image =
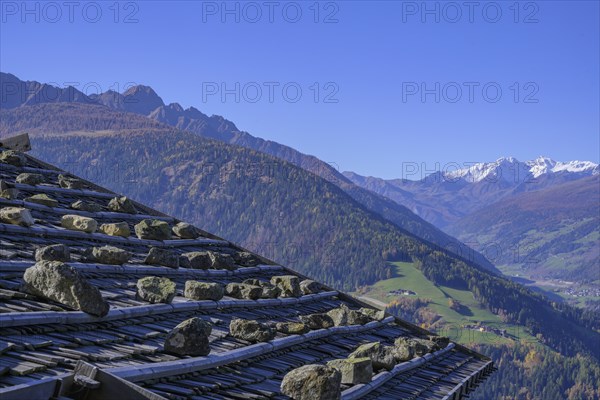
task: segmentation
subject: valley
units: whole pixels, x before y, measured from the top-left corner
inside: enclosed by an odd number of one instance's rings
[[[360,186],[376,192],[410,208],[419,215],[483,255],[508,277],[544,293],[556,301],[566,301],[573,305],[597,309],[600,302],[599,292],[600,278],[600,213],[598,201],[600,197],[600,177],[597,164],[577,161],[562,163],[541,157],[536,160],[521,162],[513,158],[504,158],[491,163],[482,163],[447,174],[435,173],[419,181],[393,180],[386,181],[371,177],[362,177],[352,172],[344,175]]]
[[[463,290],[435,284],[426,278],[413,263],[399,262],[392,264],[395,269],[395,276],[360,289],[354,294],[387,304],[388,310],[419,325],[424,328],[449,337],[458,342],[466,345],[487,344],[507,344],[515,342],[540,343],[537,339],[520,326],[504,322],[499,316],[482,307],[469,290]],[[417,294],[408,296],[391,293],[400,287],[410,288]]]
[[[525,244],[543,256],[566,240],[586,251],[578,255],[590,263],[571,270],[572,274],[585,274],[593,268],[594,219],[586,215],[586,207],[594,202],[594,176],[576,181],[562,193],[579,196],[581,207],[563,211],[570,216],[558,229],[546,229],[541,237],[539,227],[556,226],[534,201],[511,195],[517,202],[506,207],[511,211],[520,210],[525,219],[513,224],[497,223],[494,218],[506,217],[506,213],[483,212],[478,218],[463,215],[457,219],[478,232],[460,242],[393,200],[353,182],[319,160],[272,142],[264,142],[245,133],[231,137],[245,138],[250,144],[225,140],[220,133],[237,131],[232,122],[211,116],[202,124],[202,116],[194,113],[199,128],[188,132],[144,114],[158,103],[148,88],[141,88],[132,94],[150,97],[149,107],[139,103],[134,111],[94,103],[70,102],[23,104],[0,110],[0,136],[23,131],[31,132],[35,156],[196,225],[336,288],[350,291],[398,316],[504,361],[492,387],[512,395],[519,389],[503,387],[502,379],[518,369],[522,387],[535,383],[524,371],[524,359],[535,353],[554,360],[554,371],[560,371],[564,363],[579,371],[591,364],[596,372],[600,326],[593,307],[575,308],[556,300],[561,293],[581,295],[579,303],[596,292],[586,287],[578,291],[567,284],[576,280],[544,274],[528,267],[531,263],[504,263],[481,242],[500,239],[499,233],[521,232]],[[590,379],[583,375],[553,389],[558,393]],[[552,202],[542,200],[547,209],[561,209],[565,197]],[[473,399],[490,399],[485,394]],[[531,376],[543,372],[535,368]],[[513,243],[501,244],[508,250]],[[511,279],[501,276],[502,269]]]

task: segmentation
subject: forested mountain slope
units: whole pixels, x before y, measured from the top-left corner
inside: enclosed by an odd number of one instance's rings
[[[515,283],[491,273],[467,259],[463,259],[409,233],[367,209],[335,185],[292,164],[266,154],[208,139],[168,127],[129,113],[116,112],[101,106],[56,103],[36,105],[1,111],[1,134],[37,127],[33,139],[34,155],[179,218],[191,221],[206,230],[230,239],[248,248],[336,287],[350,290],[391,277],[394,272],[385,261],[395,260],[415,262],[424,275],[434,283],[469,290],[478,302],[494,313],[504,315],[507,321],[525,326],[542,341],[566,354],[598,352],[593,345],[600,337],[593,329],[598,329],[598,319],[593,315],[559,304],[555,304]],[[44,136],[41,132],[54,133]]]
[[[166,105],[157,93],[149,86],[139,85],[131,87],[123,93],[108,91],[100,94],[87,96],[71,87],[63,89],[33,81],[23,81],[13,75],[0,72],[0,82],[5,92],[0,105],[4,109],[16,109],[21,106],[49,103],[68,102],[96,105],[104,105],[112,110],[133,113],[146,116],[151,119],[176,128],[227,143],[234,144],[269,154],[294,164],[325,179],[339,187],[368,209],[378,214],[403,229],[473,261],[494,272],[500,273],[485,257],[415,214],[405,207],[371,191],[363,189],[346,178],[333,166],[313,156],[304,154],[292,148],[273,141],[265,140],[238,129],[234,123],[218,115],[207,116],[194,107],[185,109],[176,103]]]

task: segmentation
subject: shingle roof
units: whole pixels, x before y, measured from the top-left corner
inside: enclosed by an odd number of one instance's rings
[[[256,255],[253,262],[243,265],[238,253],[246,251],[205,231],[198,239],[149,240],[139,239],[134,234],[134,225],[145,219],[163,220],[172,226],[180,221],[135,202],[137,214],[111,212],[106,206],[116,194],[86,181],[84,189],[67,189],[58,185],[58,174],[73,176],[27,155],[26,167],[0,163],[0,179],[20,192],[16,199],[0,198],[0,207],[23,207],[29,210],[36,223],[28,227],[0,223],[0,397],[7,399],[33,395],[26,391],[43,381],[48,385],[71,374],[80,360],[165,398],[198,399],[286,398],[279,390],[284,375],[294,368],[346,357],[361,344],[376,341],[392,346],[397,337],[425,337],[428,332],[391,316],[362,325],[336,326],[299,335],[278,334],[272,341],[253,344],[229,335],[229,324],[235,317],[267,323],[298,321],[298,316],[326,312],[344,304],[352,310],[367,306],[347,295],[326,287],[317,293],[293,297],[249,300],[226,297],[218,301],[207,300],[195,301],[182,296],[186,280],[202,280],[224,284],[252,279],[269,280],[276,275],[301,275]],[[490,360],[451,342],[448,347],[397,365],[393,370],[376,373],[370,384],[343,385],[342,398],[391,399],[407,398],[420,399],[460,398],[494,368]],[[73,261],[68,263],[100,290],[111,309],[105,317],[97,317],[24,292],[21,288],[24,271],[35,263],[35,249],[52,244],[64,244],[70,248]],[[211,354],[201,357],[178,356],[164,351],[164,338],[180,322],[192,317],[199,317],[214,324],[210,339]],[[150,247],[168,248],[178,253],[209,250],[234,256],[238,263],[233,270],[174,268],[143,264]],[[132,233],[130,237],[111,236],[101,233],[85,233],[62,228],[60,220],[66,213],[91,217],[100,223],[127,222]],[[147,276],[165,276],[176,283],[177,294],[171,304],[151,304],[136,297],[136,281]],[[86,255],[90,248],[105,245],[116,246],[133,254],[125,265],[106,265],[90,262]],[[45,183],[34,186],[16,183],[16,176],[25,172],[44,175]],[[77,200],[93,201],[101,205],[103,211],[89,212],[71,209],[71,204]],[[36,194],[46,194],[59,202],[56,208],[22,200]],[[53,389],[37,391],[34,397],[45,398]]]

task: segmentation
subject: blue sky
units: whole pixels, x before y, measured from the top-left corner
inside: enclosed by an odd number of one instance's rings
[[[76,2],[71,11],[61,2],[29,3],[2,1],[0,33],[0,69],[24,79],[63,84],[75,82],[89,91],[124,88],[132,83],[150,84],[166,102],[196,107],[206,113],[223,115],[251,134],[283,143],[335,164],[339,169],[388,178],[401,177],[404,163],[416,163],[428,170],[511,155],[523,160],[545,155],[562,161],[577,159],[599,162],[600,13],[597,1],[481,2],[471,10],[461,2],[271,2],[203,2],[120,2],[117,10],[112,2]]]

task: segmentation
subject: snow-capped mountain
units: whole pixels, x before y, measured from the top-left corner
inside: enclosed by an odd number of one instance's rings
[[[521,193],[538,191],[600,174],[600,168],[598,164],[588,161],[574,161],[562,162],[541,156],[533,160],[522,162],[513,157],[504,157],[492,162],[463,164],[463,168],[443,172],[439,171],[417,181],[403,179],[387,180],[371,177],[365,177],[346,171],[345,176],[357,184],[393,200],[409,208],[416,214],[443,229],[471,213],[479,209]]]
[[[539,157],[535,160],[526,163],[531,166],[530,172],[536,177],[548,173],[557,173],[561,172],[578,173],[589,175],[595,175],[600,173],[599,165],[589,161],[578,161],[578,160],[566,162],[557,162],[551,159],[543,157]]]
[[[444,173],[444,178],[451,181],[461,179],[469,183],[474,183],[483,181],[496,182],[500,180],[510,182],[518,183],[527,182],[546,174],[565,173],[570,173],[582,176],[594,175],[600,173],[600,169],[598,164],[588,161],[578,161],[560,162],[547,157],[541,156],[533,160],[522,162],[513,157],[503,157],[493,162],[473,164],[461,169]]]
[[[472,244],[479,251],[490,258],[502,270],[506,265],[509,271],[522,267],[528,276],[552,277],[566,280],[597,279],[599,246],[597,238],[600,231],[598,211],[600,207],[600,169],[597,163],[586,161],[559,162],[546,157],[539,157],[533,160],[522,162],[512,156],[485,163],[473,163],[455,171],[437,172],[417,181],[404,179],[386,180],[349,173],[344,175],[357,184],[393,200],[409,208],[418,215],[466,243]]]

